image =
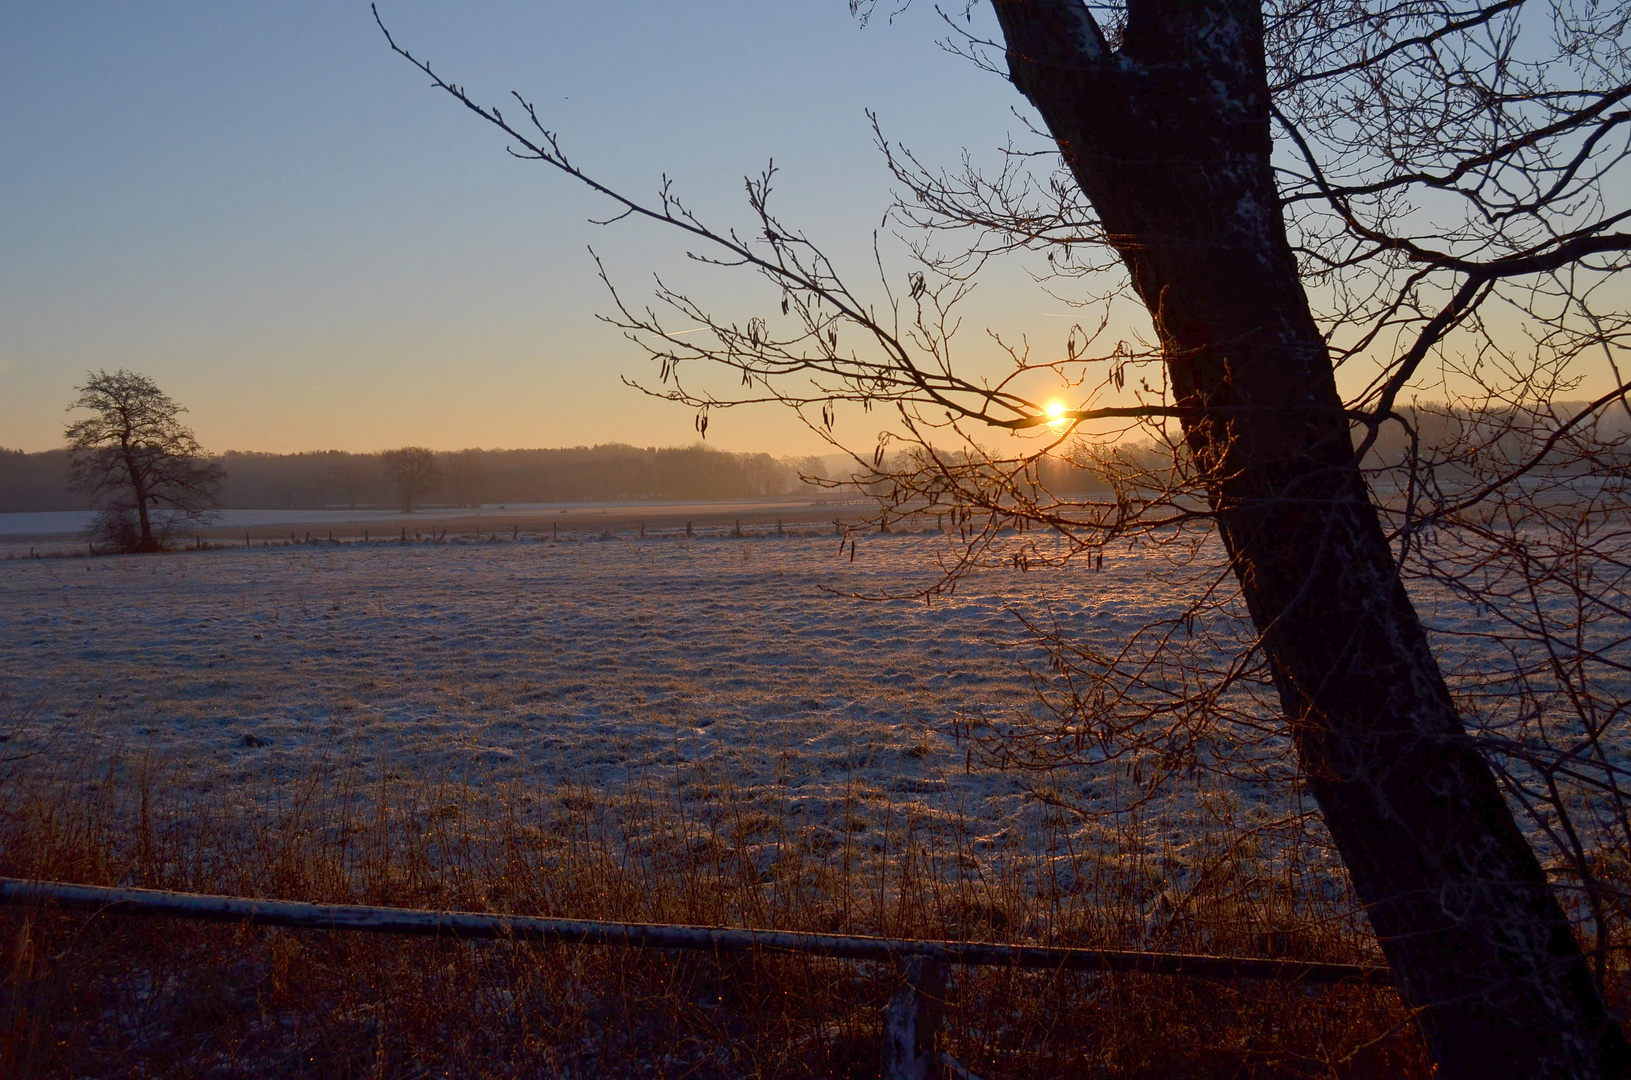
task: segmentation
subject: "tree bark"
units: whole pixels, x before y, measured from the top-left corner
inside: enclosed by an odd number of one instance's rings
[[[149,496],[145,482],[142,468],[137,459],[137,452],[131,445],[127,436],[123,441],[123,454],[125,466],[133,493],[139,524],[139,550],[145,552],[156,550],[157,546],[153,539],[149,509]]]
[[[1081,0],[992,0],[1006,39],[1012,81],[1035,104],[1124,261],[1159,333],[1177,404],[1200,410],[1184,424],[1187,444],[1207,478],[1209,499],[1268,659],[1304,772],[1408,1003],[1416,1009],[1429,1051],[1443,1077],[1624,1075],[1628,1051],[1556,898],[1482,757],[1468,738],[1405,590],[1356,461],[1327,346],[1310,312],[1283,222],[1270,163],[1272,143],[1261,12],[1255,0],[1130,0],[1123,47],[1112,52]]]

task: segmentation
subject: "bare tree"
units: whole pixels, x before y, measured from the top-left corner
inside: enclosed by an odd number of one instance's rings
[[[340,493],[343,500],[350,509],[356,509],[359,501],[358,493],[366,487],[369,480],[361,460],[350,454],[339,452],[330,452],[327,470],[330,479]]]
[[[390,480],[396,488],[403,513],[413,513],[415,501],[424,495],[440,474],[434,452],[424,447],[411,446],[380,452],[379,458]]]
[[[1622,1076],[1628,1048],[1600,988],[1606,941],[1588,964],[1557,890],[1515,821],[1508,795],[1568,851],[1601,928],[1605,914],[1564,786],[1625,818],[1624,767],[1602,743],[1628,705],[1595,692],[1626,617],[1626,441],[1601,419],[1630,389],[1613,364],[1631,326],[1609,289],[1631,246],[1623,188],[1631,81],[1627,10],[1525,1],[1136,0],[1090,8],[1079,0],[994,0],[1000,42],[953,28],[952,47],[1011,80],[1034,108],[1055,172],[1039,174],[1033,150],[1014,150],[997,173],[932,170],[879,136],[902,192],[895,217],[915,265],[904,275],[882,270],[871,300],[769,206],[773,170],[748,183],[751,229],[711,229],[664,186],[651,204],[623,196],[575,166],[526,100],[516,123],[415,62],[435,83],[513,139],[512,153],[556,167],[614,200],[624,217],[654,220],[694,238],[701,259],[762,274],[773,306],[745,324],[713,318],[706,304],[660,284],[651,307],[616,301],[615,320],[658,361],[659,394],[699,411],[773,400],[789,405],[835,445],[839,405],[890,406],[891,425],[858,460],[897,506],[952,513],[964,543],[942,586],[983,560],[1046,565],[1133,538],[1189,552],[1199,598],[1188,612],[1108,651],[1040,626],[1065,681],[1046,690],[1060,723],[1006,740],[999,750],[1061,761],[1096,743],[1099,760],[1150,753],[1174,775],[1220,732],[1271,750],[1287,738],[1324,821],[1443,1076]],[[1007,253],[1046,252],[1045,285],[1085,310],[1058,357],[1005,341],[1010,370],[991,379],[954,351],[955,309],[983,264]],[[1494,703],[1452,690],[1412,597],[1436,588],[1489,607],[1507,620],[1512,692]],[[1105,341],[1115,307],[1130,300],[1147,314],[1153,344]],[[744,389],[729,397],[686,381],[699,360],[734,371]],[[1595,360],[1606,360],[1613,381],[1589,399],[1562,408]],[[1044,484],[1050,460],[1083,468],[1094,484]],[[1002,534],[1014,522],[1045,526],[1056,546]],[[1185,633],[1199,615],[1220,617],[1204,644]],[[1559,623],[1549,591],[1576,605]],[[979,440],[993,431],[1015,435],[993,451]]]
[[[170,532],[180,525],[201,523],[211,519],[224,469],[205,457],[191,430],[176,419],[185,409],[166,395],[146,376],[123,369],[90,373],[69,410],[90,409],[94,415],[71,423],[64,433],[72,455],[70,481],[73,488],[89,493],[102,504],[92,528],[93,533],[129,552],[161,551]]]
[[[487,481],[487,472],[481,451],[477,449],[467,449],[462,451],[443,454],[441,466],[452,494],[453,502],[460,507],[479,506],[481,502],[481,495]]]

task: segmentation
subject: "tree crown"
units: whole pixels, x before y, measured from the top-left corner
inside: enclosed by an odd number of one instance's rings
[[[170,454],[196,455],[200,449],[193,432],[176,418],[186,410],[161,390],[151,378],[125,368],[110,373],[105,370],[88,372],[85,383],[78,387],[79,395],[68,407],[69,411],[80,409],[90,410],[93,415],[69,424],[64,434],[70,450],[87,450],[114,446],[132,449],[158,449]]]

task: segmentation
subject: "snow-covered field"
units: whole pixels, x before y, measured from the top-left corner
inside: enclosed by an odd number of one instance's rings
[[[961,725],[1023,717],[1034,701],[1024,665],[1044,660],[1013,612],[1044,613],[1080,639],[1112,644],[1155,618],[1180,614],[1191,587],[1165,581],[1153,556],[1110,553],[1102,570],[983,570],[937,601],[857,599],[853,594],[904,593],[932,581],[947,539],[925,534],[860,537],[853,559],[830,537],[575,540],[561,543],[347,544],[182,552],[167,556],[0,560],[0,756],[46,774],[146,754],[198,791],[251,800],[336,763],[356,766],[364,779],[423,778],[557,790],[568,785],[608,794],[705,775],[747,798],[774,796],[782,810],[816,826],[865,817],[967,827],[983,849],[1032,838],[1048,800],[1091,801],[1091,777],[1079,769],[1062,777],[992,769],[956,737]],[[1238,794],[1245,812],[1271,813],[1284,793],[1251,789]],[[1186,815],[1195,794],[1179,789],[1166,809]],[[1438,620],[1476,616],[1430,604]]]
[[[7,756],[44,751],[30,766],[144,752],[180,767],[200,790],[249,790],[268,777],[298,777],[322,760],[357,762],[365,773],[617,789],[645,780],[669,781],[688,762],[745,792],[775,787],[817,815],[861,792],[876,808],[967,814],[995,835],[1024,811],[1030,777],[969,767],[952,725],[1027,708],[1031,691],[1018,659],[1040,660],[1009,608],[1054,609],[1089,634],[1121,635],[1182,598],[1154,594],[1142,560],[1111,557],[1103,571],[985,572],[962,584],[951,599],[869,601],[843,594],[902,591],[933,580],[938,536],[863,536],[852,561],[830,537],[444,545],[350,544],[185,552],[170,556],[0,561],[0,679]]]
[[[461,507],[422,507],[409,515],[390,508],[312,509],[227,509],[216,512],[206,527],[227,530],[273,526],[288,528],[346,524],[371,527],[382,533],[402,527],[413,529],[433,526],[455,519],[488,517],[507,529],[512,522],[529,522],[532,529],[556,520],[575,527],[587,516],[611,514],[665,517],[739,515],[751,518],[845,505],[844,501],[827,499],[817,501],[786,497],[778,498],[726,500],[647,500],[531,503]],[[0,513],[0,540],[20,541],[31,538],[60,539],[80,536],[98,515],[91,510]],[[195,530],[189,526],[181,534],[191,536]]]

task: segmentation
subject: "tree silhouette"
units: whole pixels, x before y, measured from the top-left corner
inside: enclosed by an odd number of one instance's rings
[[[418,445],[380,452],[379,458],[390,480],[396,488],[403,513],[413,513],[415,500],[422,497],[439,475],[439,470],[434,452]]]
[[[461,508],[479,506],[483,500],[483,493],[489,479],[483,452],[476,449],[462,450],[441,455],[441,466],[454,503]]]
[[[225,474],[222,468],[205,457],[191,430],[176,418],[186,410],[166,395],[146,376],[124,369],[89,373],[70,409],[90,409],[94,415],[69,424],[65,433],[71,455],[70,486],[89,493],[103,504],[92,527],[95,534],[127,551],[150,552],[160,550],[177,525],[202,523],[212,518],[218,488]]]
[[[1566,809],[1558,778],[1625,808],[1621,763],[1525,738],[1472,739],[1487,710],[1452,693],[1407,587],[1407,574],[1469,593],[1509,572],[1541,592],[1552,566],[1590,619],[1625,610],[1626,441],[1599,421],[1631,389],[1615,369],[1612,389],[1566,408],[1587,357],[1613,359],[1631,326],[1607,290],[1631,250],[1630,209],[1610,176],[1626,162],[1631,73],[1623,10],[1525,3],[1203,0],[994,0],[1000,42],[954,36],[953,47],[1010,79],[1034,108],[1057,171],[1038,177],[1029,150],[1009,153],[1000,175],[934,171],[879,136],[903,192],[894,220],[910,233],[911,272],[881,274],[870,300],[805,236],[769,211],[773,170],[749,182],[750,228],[712,229],[665,185],[650,204],[626,197],[575,165],[524,98],[516,119],[478,103],[395,45],[440,87],[512,139],[512,153],[557,168],[618,203],[617,219],[655,220],[700,244],[697,259],[756,272],[770,285],[766,314],[739,324],[659,282],[654,306],[617,305],[614,318],[658,363],[657,394],[699,410],[779,400],[832,442],[841,404],[888,405],[891,423],[857,459],[900,506],[951,513],[966,543],[959,564],[1045,565],[1133,537],[1218,561],[1218,573],[1186,616],[1107,651],[1059,634],[1050,641],[1064,677],[1077,679],[1045,744],[1062,759],[1089,743],[1103,762],[1136,751],[1172,775],[1203,761],[1219,732],[1247,747],[1289,745],[1443,1077],[1623,1075],[1627,1045],[1553,887],[1503,796],[1548,789],[1541,811]],[[957,361],[955,308],[986,261],[1012,251],[1046,251],[1050,286],[1081,306],[1104,300],[1047,359],[1006,341],[1006,374]],[[1181,630],[1198,611],[1238,611],[1245,631],[1214,639],[1227,661],[1201,661]],[[1581,671],[1612,664],[1601,638],[1542,630],[1523,647],[1562,648]],[[1125,300],[1146,312],[1154,344],[1097,344]],[[744,389],[732,398],[686,383],[700,359],[734,371]],[[1042,483],[1046,459],[1081,465],[1101,483],[1070,488]],[[1575,569],[1533,547],[1530,530],[1568,529]],[[1063,554],[1003,528],[1017,522],[1046,526]],[[1605,728],[1585,711],[1588,751]],[[992,451],[980,434],[1014,435]],[[1504,611],[1521,616],[1523,587]]]

